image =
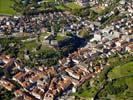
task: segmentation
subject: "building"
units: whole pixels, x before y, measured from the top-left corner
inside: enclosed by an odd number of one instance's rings
[[[89,0],[76,0],[76,3],[83,7],[87,6],[89,2]]]
[[[0,81],[0,85],[7,89],[7,90],[11,91],[15,89],[15,88],[14,84],[13,84],[7,80],[5,79],[1,79]]]
[[[127,51],[133,53],[133,43],[130,43],[126,48]]]

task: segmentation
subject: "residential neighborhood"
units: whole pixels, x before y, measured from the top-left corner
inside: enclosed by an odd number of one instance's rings
[[[64,0],[58,1],[60,0],[36,0],[38,1],[30,0],[25,0],[21,1],[13,0],[12,1],[14,5],[11,9],[14,13],[13,15],[9,15],[0,11],[0,99],[3,100],[72,100],[100,100],[104,99],[115,100],[128,100],[133,99],[132,91],[133,75],[133,7],[132,0]],[[3,2],[0,1],[0,7]],[[25,8],[20,8],[23,6]]]

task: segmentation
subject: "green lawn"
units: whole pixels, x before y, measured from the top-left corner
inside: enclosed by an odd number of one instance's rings
[[[133,85],[132,87],[133,83],[133,77],[123,77],[125,78],[118,79],[115,81],[113,85],[115,86],[119,86],[121,84],[126,83],[128,85],[128,89],[133,91]]]
[[[58,33],[56,37],[54,38],[58,41],[60,41],[65,39],[65,36],[63,36]]]
[[[11,7],[13,3],[11,0],[0,0],[0,14],[7,14],[12,15],[16,13]],[[81,7],[73,2],[72,2],[65,4],[65,6],[61,5],[60,5],[55,8],[63,10],[68,10],[69,8],[73,10],[80,9],[81,9]],[[49,2],[54,2],[54,0],[46,0]]]
[[[43,1],[51,2],[55,2],[55,0],[45,0]]]
[[[15,14],[15,12],[11,7],[13,3],[11,0],[0,0],[0,14],[9,14],[10,15]]]
[[[130,62],[126,64],[125,65],[116,67],[112,70],[109,72],[108,77],[112,79],[121,77],[131,75],[133,75],[133,62]]]
[[[133,73],[133,62],[128,62],[130,63],[127,63],[121,66],[116,67],[109,72],[108,77],[112,79],[118,78],[113,85],[116,86],[121,86],[119,85],[124,83],[127,84],[128,88],[123,92],[120,93],[116,95],[112,95],[108,96],[111,98],[114,97],[116,99],[123,100],[124,99],[129,100],[133,100],[130,98],[133,98],[133,75],[132,77]],[[125,76],[130,76],[128,77],[123,77]],[[123,78],[120,78],[121,77]]]
[[[44,41],[44,37],[49,36],[51,34],[48,32],[43,32],[45,33],[41,33],[39,39],[41,40],[39,41]]]
[[[71,3],[68,3],[64,5],[62,5],[56,6],[57,9],[64,10],[71,10],[69,9],[74,10],[78,10],[82,8],[82,7],[73,2],[69,2]]]
[[[88,99],[92,98],[95,94],[97,92],[97,88],[96,87],[92,87],[88,86],[88,83],[86,82],[82,84],[81,88],[78,92],[74,93],[75,96],[82,97]]]
[[[83,89],[81,93],[74,93],[74,95],[79,97],[88,98],[88,99],[93,97],[95,94],[97,90],[95,87],[91,87],[90,89]]]
[[[126,83],[128,87],[124,92],[120,93],[115,96],[117,99],[121,99],[126,98],[127,100],[131,100],[129,99],[133,98],[133,85],[132,87],[133,83],[133,77],[127,77],[129,78],[124,78],[116,80],[116,84],[115,85],[119,86],[119,84]]]
[[[133,91],[133,77],[128,77],[130,78],[126,78],[125,80],[129,88],[129,89]]]
[[[133,77],[128,77],[124,78],[118,79],[113,82],[112,86],[119,87],[119,89],[124,87],[122,87],[122,84],[126,84],[128,86],[126,90],[125,88],[125,90],[115,94],[110,95],[112,94],[108,94],[110,93],[107,91],[107,89],[102,90],[101,92],[103,92],[103,94],[107,93],[107,96],[105,97],[110,98],[114,98],[111,100],[132,100],[133,96],[133,86],[132,88],[133,81]],[[107,87],[109,84],[106,85],[106,86]],[[117,91],[116,89],[115,91]]]
[[[80,95],[83,97],[93,97],[96,91],[96,88],[92,87],[94,88],[90,88],[89,90],[84,90]]]
[[[60,10],[65,10],[66,9],[65,6],[61,5],[56,6],[56,8]]]
[[[67,3],[66,6],[71,9],[81,9],[81,6],[76,4],[77,3],[72,2],[71,3]]]
[[[24,47],[29,50],[32,51],[33,48],[36,48],[37,44],[35,40],[27,42],[24,43]]]

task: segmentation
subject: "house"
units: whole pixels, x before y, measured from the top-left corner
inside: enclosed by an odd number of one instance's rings
[[[113,41],[109,41],[105,43],[104,48],[108,48],[109,49],[113,47],[115,47],[115,43]]]
[[[63,59],[59,59],[58,63],[59,61],[59,64],[63,65],[61,64],[63,64],[68,60],[64,57]]]
[[[31,90],[30,89],[32,85],[30,82],[26,81],[23,82],[22,81],[20,85],[27,90]]]
[[[25,73],[23,72],[19,72],[15,75],[14,75],[12,79],[15,81],[19,82],[20,84],[22,80],[22,79],[25,75]]]
[[[23,98],[23,100],[39,100],[34,97],[26,93],[24,93]]]
[[[105,43],[109,41],[109,39],[105,37],[102,38],[102,43]]]
[[[29,58],[31,57],[27,54],[24,54],[24,58],[27,60],[31,59]]]
[[[123,40],[126,40],[128,42],[132,42],[133,40],[133,35],[124,35],[120,38]]]
[[[10,56],[8,55],[0,55],[0,58],[4,63],[5,64],[9,63],[11,60]]]
[[[75,79],[71,78],[71,81],[75,88],[76,87],[79,85],[79,81]]]
[[[126,47],[126,51],[129,51],[127,52],[133,53],[133,43],[131,43]]]
[[[32,95],[36,97],[37,99],[42,100],[45,93],[36,87],[32,90],[31,94],[32,92]]]
[[[58,45],[58,41],[56,40],[51,40],[51,45],[55,46]]]
[[[37,84],[38,89],[41,89],[39,90],[45,93],[48,89],[48,84],[44,84],[46,83],[39,85]]]
[[[18,90],[14,91],[15,96],[22,96],[24,94],[22,90]]]
[[[94,39],[93,37],[90,41],[101,41],[102,39],[102,35],[99,33],[95,33],[94,35]]]
[[[89,0],[76,0],[76,3],[83,7],[87,6],[89,2]]]
[[[60,88],[64,91],[71,85],[71,81],[69,77],[66,77],[66,79],[65,77],[63,81],[59,81],[58,83],[59,87],[62,87]]]
[[[17,68],[21,70],[25,67],[24,66],[21,61],[17,60],[15,60],[14,63]]]
[[[124,5],[126,2],[126,0],[120,0],[119,4],[120,3],[122,5]]]
[[[1,79],[0,81],[0,85],[7,89],[7,90],[11,91],[15,89],[14,83],[13,85],[10,81],[9,81],[5,79]]]
[[[128,42],[124,41],[126,40],[120,40],[116,42],[115,43],[117,47],[120,47]]]
[[[43,100],[54,100],[55,96],[56,95],[52,92],[54,91],[48,90],[45,94]]]
[[[112,39],[115,38],[120,38],[121,33],[116,31],[115,31],[113,32],[112,33]]]
[[[80,79],[80,75],[79,75],[76,73],[71,69],[66,69],[65,71],[72,77],[78,80]]]
[[[16,97],[10,100],[39,100],[34,97],[33,96],[21,91],[22,90],[16,90],[14,93]]]
[[[13,61],[14,63],[14,58],[12,58],[8,55],[0,55],[0,67],[1,67],[7,70],[8,71],[12,70],[12,68],[14,67],[13,63],[14,65]]]
[[[38,82],[36,81],[40,79],[40,78],[38,74],[33,75],[30,79],[29,77],[29,80],[32,84],[33,83]]]
[[[95,68],[95,73],[100,73],[102,69],[101,68],[103,67],[97,66]]]
[[[54,41],[55,35],[51,34],[49,36],[45,36],[43,42],[44,44],[48,44],[55,45],[57,44],[57,41],[55,39]]]
[[[72,93],[76,93],[76,87],[73,87],[72,89]]]

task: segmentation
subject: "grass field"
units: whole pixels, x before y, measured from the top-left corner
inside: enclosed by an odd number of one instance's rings
[[[126,83],[128,86],[129,90],[132,90],[133,92],[133,86],[132,88],[133,81],[133,77],[123,77],[125,78],[117,79],[113,84],[114,86],[118,86],[123,83]]]
[[[54,38],[58,41],[60,41],[65,39],[65,36],[63,36],[58,33],[56,37]]]
[[[114,98],[116,100],[124,100],[122,99],[128,100],[132,100],[133,96],[133,85],[132,87],[133,83],[133,75],[132,77],[133,73],[133,62],[128,62],[130,63],[127,63],[121,66],[116,67],[113,69],[108,73],[108,77],[111,79],[116,79],[114,83],[112,84],[115,86],[120,87],[120,84],[124,84],[123,83],[127,84],[128,88],[123,92],[120,93],[116,95],[111,95],[109,96],[108,94],[109,98]],[[124,77],[125,76],[127,77]]]
[[[11,7],[13,3],[11,0],[0,0],[0,14],[7,14],[11,15],[16,14],[15,12]],[[63,10],[73,9],[71,10],[81,9],[81,7],[73,2],[65,4],[65,6],[61,5],[60,5],[55,8]],[[54,2],[54,0],[48,0],[48,2]]]
[[[133,77],[125,77],[127,78],[123,78],[115,80],[112,84],[112,86],[119,88],[118,87],[120,88],[118,89],[122,88],[122,84],[126,84],[127,85],[127,89],[125,89],[125,90],[118,93],[114,94],[111,95],[107,90],[107,88],[105,90],[105,88],[101,91],[104,95],[105,94],[107,93],[106,98],[110,98],[112,100],[132,100],[133,96],[133,86],[132,88],[133,81]],[[106,87],[108,87],[109,84],[107,84]],[[116,88],[115,91],[117,90]]]
[[[0,0],[0,14],[9,14],[10,15],[15,14],[15,12],[11,7],[13,3],[11,0]]]
[[[92,87],[94,88],[90,88],[88,91],[87,89],[85,90],[80,94],[77,95],[80,95],[82,97],[89,98],[93,97],[96,91],[96,88]]]
[[[109,72],[108,77],[112,79],[121,77],[131,75],[133,75],[133,62],[130,62],[126,64],[125,65],[116,67],[112,70]]]
[[[77,3],[71,2],[72,3],[68,3],[65,5],[71,9],[81,9],[81,6],[76,4]]]
[[[0,0],[0,14],[3,14],[12,15],[17,13],[10,7],[14,4],[13,3],[11,0]],[[46,0],[49,2],[54,2],[54,0]]]
[[[97,91],[97,88],[96,87],[92,87],[90,88],[87,84],[87,82],[86,82],[82,84],[81,89],[81,90],[73,94],[76,96],[86,98],[88,100],[88,99],[93,97]]]
[[[37,44],[35,40],[32,41],[28,42],[26,42],[24,43],[25,47],[26,48],[31,51],[32,51],[33,48],[36,48]]]
[[[82,7],[77,4],[73,2],[69,2],[71,3],[65,3],[67,4],[63,5],[56,6],[57,9],[64,10],[68,10],[69,9],[74,10],[78,10],[82,8]]]
[[[45,33],[41,33],[40,38],[39,36],[40,41],[44,41],[44,37],[47,36],[51,35],[50,34],[49,32],[43,32]]]
[[[126,79],[125,78],[127,85],[128,83],[128,87],[133,91],[133,77],[131,77]]]

